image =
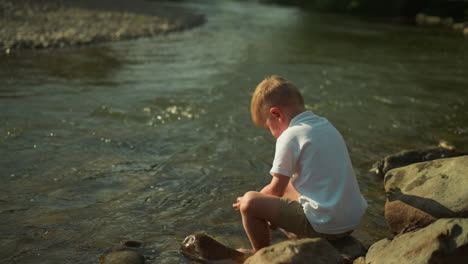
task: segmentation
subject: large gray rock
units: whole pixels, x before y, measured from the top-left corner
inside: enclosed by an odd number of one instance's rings
[[[409,166],[391,170],[385,176],[385,191],[387,196],[387,200],[385,206],[385,217],[393,232],[398,233],[404,229],[416,225],[420,227],[424,227],[440,218],[451,218],[468,217],[468,194],[467,190],[468,182],[468,156],[462,156],[460,157],[435,160],[427,162],[413,164]]]
[[[340,254],[326,239],[320,238],[306,238],[297,240],[293,239],[287,240],[262,249],[248,259],[243,263],[248,264],[323,264],[345,263],[345,259]]]
[[[394,154],[387,156],[381,160],[374,163],[370,171],[380,176],[384,176],[387,172],[395,168],[403,167],[411,164],[445,158],[455,157],[465,155],[456,151],[453,146],[450,146],[446,144],[442,144],[441,146],[428,148],[418,149],[404,150]]]
[[[352,236],[347,236],[342,238],[334,240],[328,240],[328,242],[338,250],[342,256],[349,260],[353,260],[361,256],[365,256],[367,249],[359,240]],[[290,239],[297,239],[296,235],[288,232],[281,228],[277,228],[277,230]]]
[[[384,239],[377,242],[370,247],[365,259],[365,264],[385,264],[389,263],[408,264],[451,263],[468,263],[468,219],[455,218],[457,219],[441,219],[430,225],[422,229],[397,236],[392,239]],[[354,263],[363,263],[361,258]]]

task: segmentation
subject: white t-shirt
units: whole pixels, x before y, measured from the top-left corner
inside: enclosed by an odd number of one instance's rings
[[[315,231],[328,234],[340,234],[355,229],[364,213],[368,204],[361,194],[352,166],[346,145],[341,135],[333,125],[325,118],[316,115],[310,111],[305,111],[292,119],[288,127],[277,140],[274,162],[270,173],[277,173],[290,177],[293,185],[301,195],[298,200],[304,209],[305,214]]]

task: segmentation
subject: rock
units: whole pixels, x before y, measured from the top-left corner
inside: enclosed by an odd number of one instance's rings
[[[260,252],[266,252],[266,257],[261,253],[256,253],[254,258],[244,263],[277,263],[275,262],[270,262],[269,257],[272,252],[278,252],[278,250],[291,253],[284,259],[288,259],[294,262],[277,262],[280,263],[299,263],[311,254],[318,255],[323,255],[323,261],[333,259],[335,254],[338,254],[338,258],[341,262],[330,262],[333,263],[341,263],[344,261],[351,262],[358,257],[365,255],[366,249],[361,242],[351,236],[335,240],[328,241],[324,239],[300,240],[292,239],[273,245],[271,250],[262,249]],[[179,251],[186,257],[203,263],[213,261],[221,261],[224,263],[243,263],[247,256],[240,252],[224,245],[203,233],[198,233],[187,236],[182,243]],[[327,262],[311,262],[314,263],[329,263]],[[262,256],[255,256],[258,254]]]
[[[422,25],[426,22],[425,21],[426,14],[422,13],[418,13],[415,18],[415,20],[416,24],[421,25]]]
[[[236,250],[226,246],[212,238],[206,234],[202,233],[195,233],[197,234],[190,235],[185,238],[180,247],[180,253],[186,257],[195,260],[199,262],[205,263],[209,261],[230,260],[232,264],[232,262],[241,263],[245,260],[246,256],[242,253]]]
[[[345,263],[345,259],[340,254],[326,239],[320,238],[306,238],[297,240],[293,239],[284,241],[260,250],[244,262],[246,264],[294,264],[317,264],[324,263],[322,264]]]
[[[354,260],[353,264],[366,264],[365,257],[361,257],[357,258],[356,260]]]
[[[104,255],[99,258],[100,264],[144,264],[145,262],[145,258],[139,253],[134,251],[126,250],[124,251],[115,251],[108,253]]]
[[[465,28],[465,24],[463,23],[455,23],[452,25],[452,29],[457,32],[463,32],[464,28]]]
[[[336,240],[329,240],[329,243],[333,246],[339,251],[341,255],[350,260],[354,260],[357,258],[365,255],[367,251],[366,247],[358,240],[352,236],[346,236],[346,237]]]
[[[427,161],[444,158],[454,157],[459,156],[465,154],[455,151],[453,146],[448,147],[447,143],[441,142],[439,147],[426,148],[422,149],[404,150],[395,154],[387,156],[382,160],[378,161],[374,163],[370,171],[380,176],[384,176],[388,171],[392,169],[409,165],[415,163]]]
[[[449,218],[468,217],[468,192],[465,190],[468,185],[468,179],[467,175],[468,167],[468,156],[463,156],[452,158],[435,160],[411,165],[406,167],[394,169],[388,172],[385,176],[385,191],[387,196],[387,200],[385,206],[385,217],[393,232],[397,233],[408,227],[416,225],[423,227],[430,224],[440,218]]]
[[[441,21],[441,24],[447,27],[451,27],[454,23],[454,19],[451,17],[445,17],[447,18],[443,18]]]
[[[415,19],[417,24],[420,25],[440,25],[442,21],[442,18],[438,16],[433,16],[422,13],[418,13]]]
[[[468,219],[441,219],[427,227],[413,232],[403,234],[391,239],[384,239],[377,242],[370,247],[365,259],[365,263],[369,264],[373,264],[377,263],[382,264],[390,263],[409,264],[449,263],[468,263]]]
[[[119,244],[112,247],[107,250],[106,253],[99,257],[99,263],[104,264],[132,264],[145,263],[145,260],[148,261],[154,260],[154,256],[155,250],[152,248],[148,248],[144,247],[145,242],[137,240],[129,240],[122,240]]]

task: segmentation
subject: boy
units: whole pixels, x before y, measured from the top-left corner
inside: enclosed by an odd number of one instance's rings
[[[277,140],[274,161],[270,172],[273,180],[259,192],[251,191],[238,198],[233,207],[241,212],[243,225],[251,244],[253,253],[270,244],[269,225],[279,227],[300,237],[323,237],[329,239],[337,239],[348,235],[356,228],[367,207],[367,203],[360,192],[345,143],[341,135],[330,123],[327,119],[320,117],[305,109],[303,98],[298,89],[290,82],[280,76],[272,76],[262,81],[255,89],[251,102],[251,115],[254,123],[269,130]]]

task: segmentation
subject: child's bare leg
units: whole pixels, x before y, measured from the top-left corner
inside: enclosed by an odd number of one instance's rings
[[[255,252],[259,250],[264,247],[269,246],[270,240],[270,231],[267,224],[264,220],[251,216],[244,214],[243,213],[242,218],[243,225],[249,239],[252,247]]]
[[[267,222],[268,221],[274,224],[279,214],[280,198],[275,196],[267,195],[257,192],[247,192],[243,197],[240,207],[240,211],[242,215],[243,226],[251,243],[253,250],[257,251],[264,247],[268,246],[270,242],[270,233],[269,226]]]

